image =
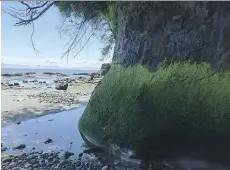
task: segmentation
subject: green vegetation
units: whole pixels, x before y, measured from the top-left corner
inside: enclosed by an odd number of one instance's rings
[[[207,145],[210,139],[221,139],[229,136],[230,128],[230,73],[216,73],[211,70],[210,65],[202,63],[179,62],[181,63],[164,64],[155,72],[149,72],[147,69],[140,65],[124,68],[119,65],[113,65],[109,72],[103,79],[100,85],[97,86],[84,113],[79,122],[79,127],[82,132],[97,140],[111,142],[126,147],[152,146],[185,145],[190,142],[190,144],[198,140],[206,140]]]
[[[87,32],[93,35],[97,33],[98,35],[104,43],[104,46],[101,51],[102,57],[106,57],[109,56],[109,52],[110,52],[115,42],[116,26],[116,18],[117,6],[118,2],[112,1],[61,1],[57,3],[55,3],[61,13],[66,19],[70,19],[70,23],[74,23],[72,28],[75,32],[79,28],[78,35],[76,36],[80,35],[80,37]],[[71,24],[68,24],[68,29],[64,29],[65,34],[67,33],[68,35],[69,25]],[[71,45],[68,50],[72,49]],[[92,28],[88,28],[89,25]],[[72,35],[74,34],[69,34]],[[76,27],[77,24],[77,28]]]

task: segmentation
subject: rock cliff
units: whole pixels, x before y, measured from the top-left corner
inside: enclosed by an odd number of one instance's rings
[[[140,63],[145,65],[153,71],[164,59],[170,60],[184,60],[205,61],[211,63],[214,68],[218,70],[225,70],[230,69],[230,2],[148,2],[140,2],[123,2],[119,4],[117,11],[117,24],[116,43],[114,53],[113,60],[119,62],[124,65],[133,65],[137,63]]]

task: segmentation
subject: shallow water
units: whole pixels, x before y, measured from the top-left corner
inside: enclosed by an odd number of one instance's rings
[[[68,111],[61,112],[56,114],[52,114],[22,122],[19,125],[15,124],[8,125],[2,128],[2,134],[1,134],[3,146],[10,148],[3,153],[17,154],[23,152],[31,151],[34,146],[36,152],[41,150],[46,151],[57,151],[68,150],[77,154],[83,151],[84,147],[82,147],[84,141],[81,136],[78,130],[78,121],[83,112],[85,108],[80,108],[80,109]],[[11,148],[19,144],[25,144],[26,148],[22,150],[14,150]],[[44,142],[47,138],[51,138],[54,142],[49,144],[44,144]]]
[[[78,122],[85,108],[85,107],[74,110],[66,111],[55,114],[51,114],[41,117],[22,122],[18,125],[16,124],[12,124],[2,127],[2,134],[1,134],[3,146],[9,149],[1,154],[19,154],[23,152],[38,151],[43,150],[44,152],[55,151],[59,152],[64,151],[69,151],[74,153],[73,159],[86,148],[85,141],[82,137],[78,129]],[[182,158],[177,160],[171,161],[167,161],[167,164],[174,167],[178,170],[229,170],[229,168],[225,168],[219,165],[215,165],[209,162],[197,160],[186,158]],[[127,165],[127,162],[138,167],[142,163],[135,160],[127,159],[126,155],[128,154],[126,153],[118,155],[123,159],[121,166]],[[118,160],[118,157],[107,153],[98,156],[104,157],[106,163],[113,162],[114,160]],[[22,150],[14,150],[11,148],[19,144],[25,144],[26,148]],[[45,144],[44,142],[47,138],[51,138],[53,141],[53,143]],[[118,153],[122,152],[118,147]],[[146,169],[150,165],[146,165],[147,167],[142,169]],[[33,146],[36,149],[32,150]],[[163,170],[161,167],[159,170]]]

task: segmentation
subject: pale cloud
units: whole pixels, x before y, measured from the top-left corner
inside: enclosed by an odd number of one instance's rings
[[[55,59],[51,58],[44,58],[40,60],[42,61],[40,62],[46,63],[50,63],[54,64],[55,63],[59,63],[59,61]]]
[[[108,59],[103,61],[88,59],[90,60],[82,60],[71,58],[70,57],[68,64],[66,59],[59,59],[47,57],[10,57],[2,56],[1,60],[3,64],[3,60],[4,62],[4,64],[10,64],[23,65],[27,65],[33,67],[35,67],[39,65],[40,67],[57,66],[61,67],[62,68],[84,69],[98,69],[100,68],[102,63],[109,62],[111,62],[111,59]]]

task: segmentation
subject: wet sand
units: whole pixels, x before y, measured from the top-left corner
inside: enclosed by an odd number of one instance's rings
[[[25,87],[19,86],[21,87],[12,86],[14,87],[5,86],[1,86],[1,104],[2,108],[1,113],[1,126],[5,126],[6,124],[19,122],[48,114],[53,113],[79,108],[87,105],[88,101],[93,90],[94,90],[95,84],[88,83],[82,82],[83,83],[73,84],[68,87],[67,91],[55,90],[54,86],[47,88],[48,87],[43,88],[38,86],[36,88],[32,87]],[[7,79],[2,78],[2,82],[5,83]],[[70,98],[74,101],[69,103]]]

